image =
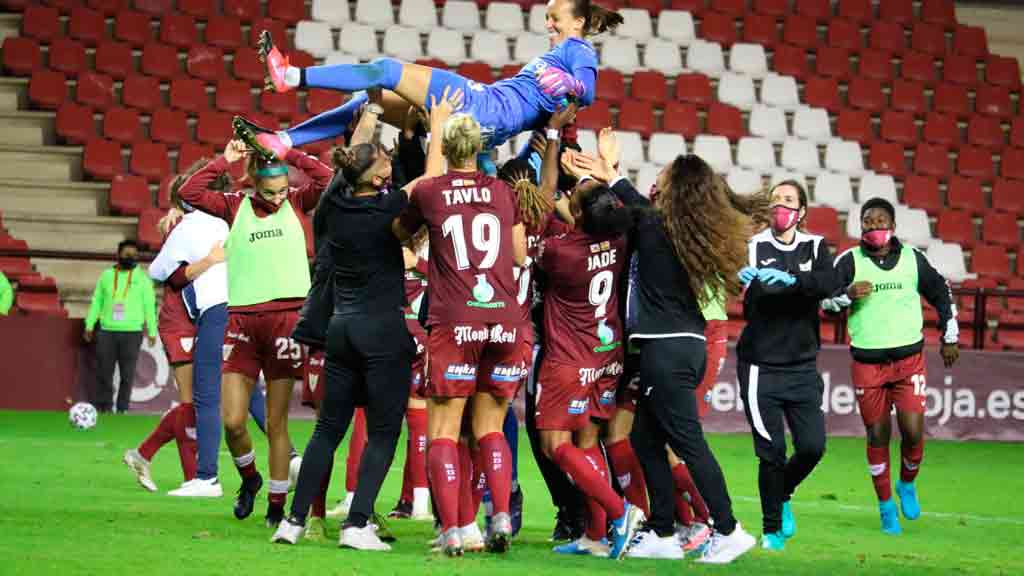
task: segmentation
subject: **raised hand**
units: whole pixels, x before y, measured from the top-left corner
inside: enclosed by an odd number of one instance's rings
[[[744,286],[749,285],[758,275],[758,270],[756,267],[748,266],[741,269],[738,275],[741,282]]]
[[[619,164],[621,149],[614,131],[610,127],[606,127],[599,132],[598,139],[598,149],[600,157],[613,167]]]
[[[245,142],[239,139],[232,139],[226,146],[223,155],[228,162],[233,164],[247,155],[250,151]]]
[[[462,89],[458,89],[450,93],[450,86],[446,86],[439,101],[431,94],[431,101],[430,120],[432,126],[442,126],[455,111],[461,109],[464,95]]]
[[[572,103],[553,113],[548,122],[548,128],[560,130],[574,122],[578,108],[576,104]]]

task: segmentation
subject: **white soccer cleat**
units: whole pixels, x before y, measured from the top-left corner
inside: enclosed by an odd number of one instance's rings
[[[483,535],[475,521],[458,529],[462,539],[462,547],[465,552],[479,552],[484,550],[485,546]]]
[[[134,473],[139,484],[150,492],[156,492],[158,489],[150,474],[150,462],[143,458],[137,449],[131,449],[126,451],[123,457],[123,461]]]
[[[326,518],[339,519],[343,519],[347,517],[354,498],[354,492],[347,492],[345,499],[339,500],[338,504],[325,513]]]
[[[297,455],[292,457],[289,463],[289,486],[288,491],[293,492],[296,488],[302,463],[302,458]]]
[[[653,530],[645,529],[637,532],[629,544],[625,556],[631,558],[665,559],[676,560],[684,559],[685,555],[675,536],[660,537]]]
[[[731,562],[754,547],[757,542],[755,537],[745,532],[738,522],[733,532],[726,536],[714,530],[703,553],[696,561],[701,563],[726,564]]]
[[[271,543],[278,543],[295,545],[302,537],[305,529],[304,525],[292,524],[287,517],[278,524],[277,528],[271,539]]]
[[[339,547],[356,549],[366,551],[391,551],[391,546],[384,542],[377,536],[376,531],[372,525],[368,524],[363,527],[350,526],[343,529],[339,538]]]
[[[181,497],[218,498],[223,497],[223,489],[217,478],[205,479],[196,478],[185,482],[177,489],[168,492],[168,496]]]
[[[431,503],[429,488],[413,488],[413,506],[411,519],[419,521],[434,521],[434,516],[431,510],[430,501]]]

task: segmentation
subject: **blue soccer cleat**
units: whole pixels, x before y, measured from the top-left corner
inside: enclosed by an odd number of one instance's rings
[[[780,532],[784,538],[792,538],[795,534],[796,528],[795,518],[792,512],[790,502],[786,501],[782,505],[781,531]]]
[[[901,481],[897,481],[896,486],[896,491],[900,500],[901,510],[905,518],[909,520],[914,520],[918,518],[921,512],[915,486],[913,482],[905,483]]]
[[[622,557],[626,550],[627,545],[631,540],[638,527],[644,521],[644,515],[642,510],[626,502],[624,514],[620,517],[612,521],[610,533],[610,547],[608,557],[612,559],[618,559]]]
[[[609,549],[608,539],[602,539],[598,541],[591,540],[584,535],[578,539],[565,544],[554,546],[553,551],[559,554],[574,555],[591,555],[601,557],[608,557]]]
[[[902,531],[899,521],[899,517],[896,505],[890,497],[890,499],[879,503],[882,532],[892,535],[899,535]]]
[[[761,548],[767,550],[779,552],[784,551],[785,543],[786,538],[780,530],[779,532],[769,533],[763,535],[761,544]]]

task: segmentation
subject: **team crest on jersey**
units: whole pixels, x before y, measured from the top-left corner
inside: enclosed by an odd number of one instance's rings
[[[799,263],[799,268],[801,272],[808,272],[812,270],[813,264],[812,260],[807,260],[807,261],[800,264]]]
[[[319,375],[313,374],[309,374],[307,377],[308,384],[311,391],[314,392],[316,391],[318,385]]]
[[[224,344],[222,348],[222,360],[227,362],[232,352],[235,344]]]
[[[615,340],[615,333],[613,329],[606,325],[607,319],[603,318],[598,322],[597,335],[600,342],[599,346],[593,348],[594,352],[605,352],[613,350],[619,346],[620,346],[621,342]]]
[[[466,363],[460,364],[450,364],[445,371],[445,380],[470,381],[476,379],[477,367]]]
[[[473,300],[467,301],[467,306],[476,308],[497,309],[505,307],[505,302],[501,301],[492,302],[495,292],[494,287],[489,283],[485,274],[476,274],[477,283],[472,290],[472,294]]]
[[[192,352],[194,342],[194,338],[188,337],[183,337],[179,340],[181,348],[184,352],[188,353]]]
[[[572,415],[579,415],[587,413],[588,399],[584,399],[582,400],[572,400],[569,405],[567,412]]]

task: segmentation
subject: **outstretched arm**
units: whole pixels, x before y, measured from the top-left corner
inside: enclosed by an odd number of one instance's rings
[[[290,198],[295,207],[304,212],[308,212],[316,208],[322,193],[327,189],[334,175],[333,169],[316,158],[295,149],[291,149],[285,158],[286,162],[304,172],[311,179],[307,183],[291,192]]]

